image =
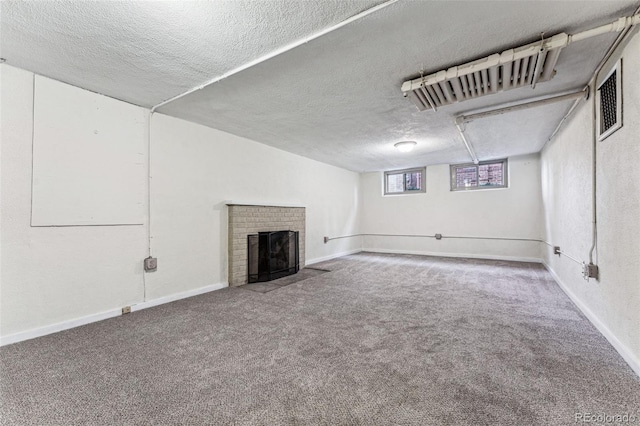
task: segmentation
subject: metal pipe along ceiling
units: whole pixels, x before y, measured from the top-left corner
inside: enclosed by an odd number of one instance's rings
[[[612,32],[625,32],[631,27],[640,23],[640,15],[636,12],[633,16],[619,18],[615,21],[605,25],[571,35],[560,33],[541,41],[514,48],[463,64],[455,66],[418,78],[403,82],[401,89],[405,96],[408,96],[420,111],[433,110],[439,107],[504,90],[508,90],[529,85],[533,88],[540,82],[544,82],[553,78],[555,65],[562,49],[577,41]],[[502,78],[497,78],[500,69]]]
[[[470,156],[474,164],[478,164],[479,160],[477,156],[473,147],[466,137],[464,133],[464,131],[459,123],[456,123],[456,127]]]
[[[553,103],[576,99],[585,98],[588,94],[588,89],[583,90],[567,94],[555,95],[550,97],[514,105],[507,106],[468,115],[461,115],[456,117],[455,122],[456,127],[471,158],[474,164],[478,164],[479,160],[472,145],[464,133],[463,124],[477,119],[506,113],[545,105]]]
[[[541,106],[553,103],[576,99],[585,98],[588,96],[588,91],[586,88],[582,90],[566,94],[553,95],[542,99],[526,102],[519,104],[497,108],[489,110],[456,117],[456,124],[466,123],[477,119],[506,113]]]
[[[385,2],[377,5],[355,15],[345,20],[302,39],[278,49],[268,54],[242,65],[208,81],[201,85],[184,92],[162,102],[152,107],[151,112],[174,101],[222,80],[268,60],[291,50],[345,26],[364,17],[387,7],[399,1],[400,0],[388,0]]]

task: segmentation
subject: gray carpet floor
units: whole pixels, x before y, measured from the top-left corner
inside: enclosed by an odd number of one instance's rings
[[[575,413],[631,414],[640,422],[640,379],[555,284],[549,274],[538,264],[363,253],[313,266],[332,271],[265,293],[230,288],[1,348],[1,424],[65,425],[102,424],[422,425],[486,425],[575,424]]]
[[[283,287],[292,284],[326,273],[331,271],[324,269],[320,269],[313,267],[308,267],[300,269],[296,274],[266,282],[261,282],[244,285],[239,287],[244,290],[249,290],[261,293],[266,293]]]

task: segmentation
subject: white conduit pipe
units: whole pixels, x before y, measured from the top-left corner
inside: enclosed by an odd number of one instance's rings
[[[152,250],[151,241],[152,237],[151,230],[151,168],[151,123],[154,112],[152,108],[147,116],[146,131],[147,153],[147,219],[147,231],[148,253],[148,257],[152,257]],[[143,301],[147,302],[146,291],[146,276],[147,272],[143,271],[142,275],[143,289]]]
[[[504,107],[493,110],[475,114],[471,114],[466,116],[462,115],[456,118],[456,126],[467,149],[475,164],[479,162],[471,144],[466,138],[460,124],[464,122],[468,122],[474,119],[501,114],[521,109],[543,105],[547,103],[563,101],[575,98],[577,100],[555,130],[549,140],[558,132],[562,124],[577,105],[580,98],[588,95],[588,86],[583,91],[555,98],[551,98],[546,103],[544,100],[521,104],[510,107]],[[596,36],[612,32],[624,32],[618,39],[612,48],[615,48],[620,40],[628,31],[632,26],[640,24],[640,8],[638,8],[632,16],[620,18],[608,24],[568,36],[567,45],[579,41]],[[595,247],[595,241],[591,251],[592,254]],[[600,66],[596,75],[604,63],[604,60]],[[607,55],[610,56],[612,49]],[[593,257],[590,253],[590,259]]]
[[[569,110],[561,120],[558,125],[545,143],[545,144],[552,140],[559,131],[566,120],[572,113],[580,102],[581,98],[577,98]]]
[[[613,22],[605,25],[581,32],[569,36],[568,44],[596,36],[612,32],[620,32],[629,28],[634,25],[640,24],[640,16],[637,12],[633,15],[628,17],[622,17]]]
[[[602,69],[617,48],[628,35],[632,26],[640,23],[640,7],[638,7],[632,17],[624,18],[620,18],[617,22],[616,28],[621,28],[616,31],[623,31],[614,42],[607,52],[605,56],[598,66],[589,84],[593,84],[593,89],[594,93],[592,107],[593,107],[592,114],[592,133],[593,137],[592,142],[592,153],[593,157],[592,168],[592,242],[589,253],[589,263],[593,265],[593,255],[597,245],[597,166],[597,155],[596,114],[596,98],[595,94],[598,77]],[[612,26],[616,23],[611,23],[610,26]]]
[[[600,62],[590,81],[585,89],[589,89],[593,86],[592,113],[592,153],[593,157],[592,166],[592,243],[589,252],[589,263],[593,264],[593,257],[597,244],[597,199],[596,195],[597,187],[596,170],[597,160],[596,109],[595,100],[597,79],[601,70],[617,48],[627,36],[631,27],[640,24],[640,7],[637,8],[633,16],[625,18],[621,18],[614,22],[606,25],[571,36],[571,41],[576,41],[604,33],[622,31]],[[561,120],[545,144],[550,142],[560,130],[564,123],[573,112],[579,103],[580,99],[576,100],[570,109]]]
[[[553,249],[554,245],[542,239],[528,238],[518,238],[496,237],[457,236],[452,236],[440,235],[439,238],[435,235],[405,234],[388,234],[366,233],[359,233],[361,234],[356,234],[333,237],[325,237],[324,242],[325,244],[333,240],[356,237],[368,236],[387,237],[401,237],[422,238],[443,239],[461,239],[484,240],[516,241],[544,243]],[[558,254],[563,255],[569,259],[581,265],[584,263],[563,251],[559,250]]]
[[[355,237],[366,236],[393,237],[429,238],[438,239],[436,235],[406,234],[393,234],[371,233],[359,233],[361,234],[356,234],[333,237],[325,237],[325,243],[332,240]],[[553,247],[550,243],[540,239],[530,238],[518,238],[496,237],[459,236],[451,236],[441,235],[440,239],[463,239],[486,240],[516,241],[535,242],[540,242]]]
[[[510,112],[541,106],[553,103],[576,99],[586,98],[588,94],[588,90],[586,88],[579,91],[561,95],[554,95],[550,97],[514,105],[502,107],[482,112],[465,115],[461,115],[456,118],[456,124],[466,123],[481,118],[498,115]]]
[[[147,138],[147,168],[148,166],[147,175],[147,216],[148,246],[148,256],[152,257],[151,240],[151,173],[151,123],[154,112],[153,108],[148,115],[147,122],[146,136]]]
[[[597,161],[597,132],[596,119],[597,121],[596,112],[596,102],[595,89],[598,75],[600,70],[597,70],[594,77],[594,81],[593,85],[594,89],[594,96],[592,96],[592,242],[589,253],[589,263],[593,265],[593,254],[597,244],[597,196],[596,198],[597,190],[597,167],[596,169]]]
[[[580,91],[562,95],[558,95],[538,100],[515,105],[508,106],[473,114],[457,116],[455,122],[456,127],[474,164],[478,164],[479,160],[473,147],[464,134],[464,130],[461,125],[476,119],[482,118],[535,107],[541,106],[552,103],[560,102],[568,100],[584,98],[587,96],[589,90],[585,89]]]
[[[333,237],[325,237],[325,243],[332,240],[348,238],[366,236],[374,236],[397,237],[408,237],[431,238],[436,238],[436,235],[430,235],[408,234],[377,234],[364,233],[360,234],[356,234],[348,235]]]
[[[208,81],[203,84],[164,101],[154,106],[151,110],[153,112],[157,109],[167,104],[220,81],[226,78],[280,55],[318,38],[343,27],[366,16],[376,12],[393,4],[400,0],[389,0],[357,14],[339,23],[276,50],[268,54],[242,65]]]
[[[558,253],[558,254],[566,257],[567,258],[580,265],[582,265],[585,263],[579,260],[574,257],[570,256],[570,255],[563,251],[559,250]]]
[[[473,148],[473,147],[467,139],[462,128],[460,124],[456,122],[456,127],[459,133],[468,152],[471,157],[474,164],[478,164],[479,160]]]

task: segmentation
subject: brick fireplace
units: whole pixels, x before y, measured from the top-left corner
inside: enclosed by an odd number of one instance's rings
[[[305,266],[305,233],[306,223],[304,207],[297,207],[239,204],[228,204],[228,234],[229,238],[228,251],[228,277],[230,286],[240,286],[248,283],[247,266],[248,259],[247,240],[247,235],[262,232],[289,230],[299,232],[299,258],[300,268]]]

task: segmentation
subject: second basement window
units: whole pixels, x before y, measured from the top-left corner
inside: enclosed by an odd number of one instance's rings
[[[384,181],[385,189],[384,194],[387,195],[406,194],[411,193],[422,193],[426,192],[425,181],[426,168],[408,169],[404,170],[388,171],[384,173]]]
[[[504,188],[508,187],[507,170],[507,158],[500,160],[496,160],[481,162],[477,165],[472,163],[466,164],[450,165],[451,181],[451,191],[458,191],[482,189]]]

